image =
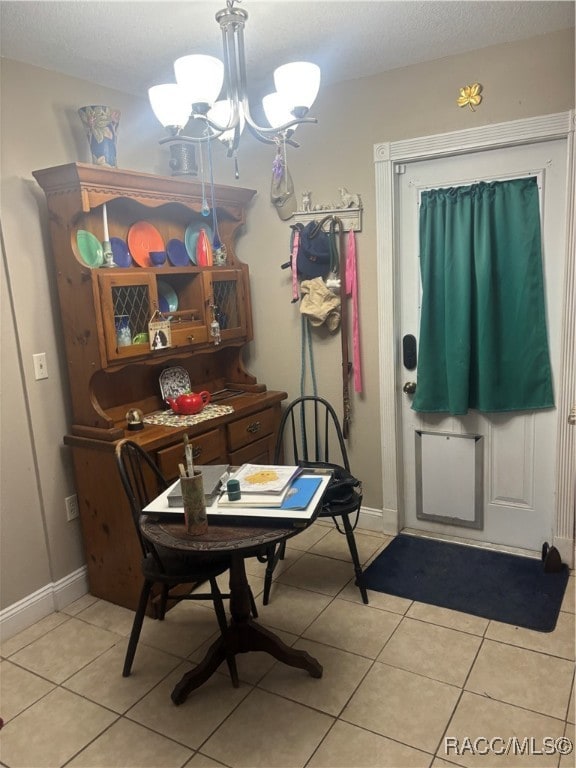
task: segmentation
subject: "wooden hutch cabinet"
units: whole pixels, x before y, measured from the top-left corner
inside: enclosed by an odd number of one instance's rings
[[[199,182],[77,163],[36,171],[32,173],[46,194],[53,260],[55,264],[69,380],[73,422],[63,442],[71,448],[91,594],[134,610],[141,586],[139,546],[116,467],[114,450],[118,441],[128,436],[153,454],[165,475],[172,480],[183,457],[183,435],[189,434],[197,463],[271,463],[285,392],[270,391],[243,368],[242,349],[253,337],[248,266],[238,261],[233,247],[244,221],[254,190],[217,185],[214,189],[219,235],[228,252],[225,266],[197,267],[191,262],[182,266],[143,267],[134,262],[130,267],[89,267],[77,246],[77,231],[84,230],[104,241],[104,203],[110,237],[127,238],[130,227],[138,221],[150,222],[160,233],[165,243],[174,238],[184,241],[188,225],[213,221],[202,217],[202,188]],[[187,371],[194,391],[209,390],[220,404],[232,406],[233,411],[190,426],[146,424],[142,431],[127,431],[127,410],[137,408],[147,415],[164,410],[159,380],[163,370],[178,365]],[[167,285],[177,298],[177,310],[170,312],[171,347],[152,351],[148,342],[118,346],[115,316],[128,315],[132,339],[148,331],[148,321],[161,306],[159,288]],[[217,346],[210,330],[215,305],[221,314],[221,341]]]

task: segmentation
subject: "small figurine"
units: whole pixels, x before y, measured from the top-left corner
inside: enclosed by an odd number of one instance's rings
[[[357,194],[349,193],[345,187],[343,187],[338,190],[341,196],[341,200],[342,208],[347,208],[354,207],[359,208],[361,207],[360,196]]]
[[[302,194],[302,212],[311,212],[311,191],[303,191]]]

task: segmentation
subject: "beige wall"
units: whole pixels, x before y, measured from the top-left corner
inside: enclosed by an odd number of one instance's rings
[[[162,134],[145,101],[84,82],[3,59],[1,71],[1,116],[2,222],[6,269],[2,289],[2,454],[0,610],[79,569],[84,562],[78,521],[67,523],[63,498],[74,491],[68,453],[61,443],[68,424],[66,373],[43,195],[31,175],[32,170],[75,161],[89,161],[88,150],[75,109],[87,103],[107,103],[122,110],[118,151],[120,167],[165,174],[167,153],[156,144]],[[362,195],[365,227],[357,239],[359,267],[364,394],[353,396],[353,420],[350,443],[351,461],[364,481],[365,505],[379,511],[382,501],[378,391],[376,263],[373,145],[379,142],[419,136],[567,110],[574,107],[574,30],[567,30],[513,45],[498,46],[323,89],[314,110],[320,125],[298,128],[299,150],[289,150],[289,164],[299,198],[304,189],[312,190],[314,203],[335,201],[340,185]],[[238,254],[250,267],[256,338],[246,351],[246,367],[270,388],[286,390],[291,398],[300,394],[300,324],[297,306],[290,303],[289,273],[279,269],[288,256],[289,226],[278,218],[268,199],[274,149],[247,138],[240,153],[241,185],[258,189],[245,232],[238,244]],[[319,390],[340,408],[340,338],[316,332],[313,349]],[[455,106],[459,86],[476,81],[484,85],[484,101],[476,112]],[[46,351],[50,378],[37,383],[33,376],[32,353]],[[216,182],[234,184],[232,165],[216,150]]]
[[[50,255],[45,197],[31,174],[33,170],[74,161],[90,162],[89,148],[75,109],[87,103],[109,103],[122,109],[122,162],[126,167],[154,171],[149,159],[157,153],[156,126],[142,101],[81,81],[3,59],[1,70],[1,177],[2,230],[8,279],[3,285],[1,372],[2,412],[1,508],[0,608],[4,608],[53,582],[61,580],[84,564],[79,521],[67,522],[63,499],[75,491],[69,452],[62,442],[69,420],[67,382],[55,278]],[[49,379],[34,381],[32,354],[46,351]],[[9,284],[13,304],[4,298]]]

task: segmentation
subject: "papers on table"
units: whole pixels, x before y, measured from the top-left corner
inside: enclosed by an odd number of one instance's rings
[[[220,523],[231,525],[245,524],[254,525],[303,526],[313,517],[325,491],[332,474],[329,470],[325,473],[313,472],[309,473],[305,470],[294,482],[296,490],[301,489],[299,499],[295,493],[292,503],[288,494],[281,507],[259,507],[247,506],[249,502],[248,498],[242,499],[244,505],[232,506],[221,503],[221,498],[214,501],[211,505],[207,505],[207,513],[209,524]],[[170,507],[168,501],[168,494],[180,483],[177,481],[143,509],[143,513],[177,521],[183,518],[183,507]],[[305,508],[300,508],[305,492],[308,496],[313,484],[315,488]],[[299,482],[310,479],[311,483]]]
[[[242,465],[231,477],[239,481],[241,494],[281,494],[286,491],[292,480],[301,472],[301,468],[297,466],[267,465],[247,464]]]

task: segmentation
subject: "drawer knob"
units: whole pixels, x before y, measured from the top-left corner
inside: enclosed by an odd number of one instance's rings
[[[251,433],[253,434],[258,432],[261,428],[261,423],[258,421],[250,423],[247,427],[247,432]]]
[[[198,459],[201,455],[202,451],[203,450],[201,446],[194,446],[192,452],[193,458],[194,460]]]
[[[192,343],[194,340],[194,336],[193,334],[189,334],[187,337],[188,342]]]

